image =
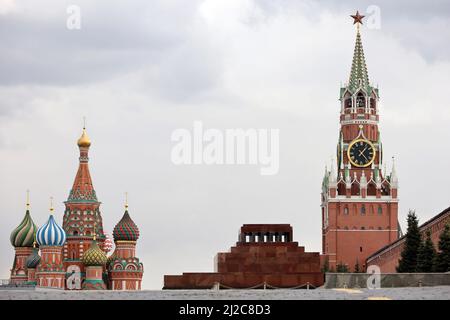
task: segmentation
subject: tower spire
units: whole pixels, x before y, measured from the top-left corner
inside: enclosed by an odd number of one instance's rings
[[[392,167],[390,181],[391,179],[391,186],[394,188],[398,188],[398,179],[395,166],[395,158],[393,155],[392,160]]]
[[[356,15],[350,15],[354,20],[353,24],[357,24],[357,32],[352,65],[349,80],[349,89],[353,94],[357,89],[361,88],[367,91],[370,86],[369,81],[368,72],[365,60],[362,42],[360,32],[360,25],[364,16],[359,14],[359,11],[357,11]]]
[[[80,151],[79,162],[79,166],[77,174],[74,181],[72,189],[70,193],[68,201],[97,202],[97,198],[93,187],[92,180],[90,174],[88,165],[89,159],[89,149],[91,145],[91,141],[87,134],[85,126],[85,118],[81,137],[76,141]]]

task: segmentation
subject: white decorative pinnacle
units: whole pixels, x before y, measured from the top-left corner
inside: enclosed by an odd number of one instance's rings
[[[346,188],[349,189],[351,188],[351,182],[350,173],[348,172],[346,172],[345,179],[346,184]],[[350,168],[350,165],[348,163],[347,170],[351,169]]]
[[[367,176],[366,178],[365,174],[363,170],[360,178],[360,184],[361,188],[367,188]]]
[[[331,158],[331,164],[330,177],[329,181],[330,185],[330,187],[336,187],[337,185],[337,173],[335,169],[334,160],[334,158]]]
[[[390,181],[392,188],[398,188],[398,178],[396,173],[395,164],[395,159],[396,158],[392,157],[392,167]]]
[[[376,178],[376,187],[377,189],[381,189],[381,183],[382,185],[381,176],[381,172],[378,172],[378,174]]]

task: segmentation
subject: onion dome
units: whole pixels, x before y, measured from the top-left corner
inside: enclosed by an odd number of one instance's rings
[[[85,266],[104,266],[107,262],[107,258],[106,254],[103,250],[102,251],[98,245],[96,240],[93,240],[91,246],[83,255],[82,261]]]
[[[77,143],[79,147],[90,147],[91,143],[91,141],[86,132],[85,128],[83,128],[83,131],[81,136],[78,140]]]
[[[56,222],[53,215],[51,214],[46,224],[45,224],[38,229],[36,236],[37,243],[41,246],[63,246],[66,240],[66,234],[62,227],[59,226]]]
[[[113,236],[115,241],[136,241],[139,237],[139,230],[137,226],[134,222],[129,215],[127,208],[121,220],[118,222],[113,231]]]
[[[113,243],[109,235],[107,234],[105,234],[106,238],[103,244],[103,250],[106,254],[107,253],[111,251],[113,247]]]
[[[36,268],[37,266],[40,262],[41,258],[38,253],[39,251],[39,249],[37,248],[33,248],[33,252],[30,254],[26,260],[26,264],[27,268]]]
[[[34,223],[31,217],[28,208],[24,218],[18,227],[13,230],[10,236],[10,241],[13,247],[32,247],[34,242],[37,229],[37,227]]]

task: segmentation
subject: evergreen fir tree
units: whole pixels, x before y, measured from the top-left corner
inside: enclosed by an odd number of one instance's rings
[[[322,268],[322,272],[325,273],[330,272],[329,260],[328,255],[325,259],[324,264]]]
[[[346,265],[341,262],[342,263],[339,263],[336,267],[336,272],[341,273],[348,273],[349,271],[347,265]]]
[[[446,272],[450,271],[450,226],[448,222],[440,236],[438,245],[439,251],[435,260],[435,264],[434,269],[437,272]]]
[[[359,273],[361,272],[359,262],[357,258],[356,263],[354,267],[354,273]]]
[[[419,247],[421,242],[421,238],[418,225],[418,220],[414,210],[410,210],[408,214],[407,223],[408,224],[407,231],[405,238],[405,243],[397,269],[397,272],[402,273],[415,272],[417,265],[417,256]]]
[[[433,264],[436,258],[436,251],[434,247],[433,243],[431,239],[431,232],[428,230],[426,233],[425,239],[422,241],[418,251],[417,260],[417,265],[416,272],[433,272]]]

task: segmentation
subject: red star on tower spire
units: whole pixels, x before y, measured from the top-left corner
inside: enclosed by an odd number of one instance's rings
[[[351,15],[351,16],[354,20],[353,24],[363,24],[362,20],[365,16],[364,15],[360,15],[358,10],[356,13],[356,15]]]

